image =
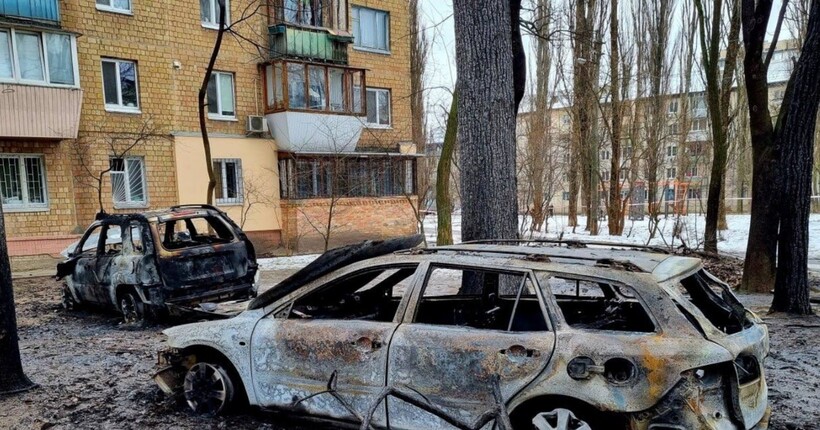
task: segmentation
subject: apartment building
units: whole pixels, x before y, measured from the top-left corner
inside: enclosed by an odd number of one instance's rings
[[[652,204],[657,205],[659,212],[668,214],[705,213],[712,159],[711,126],[702,82],[693,78],[691,90],[687,93],[670,92],[661,98],[661,128],[658,132],[659,139],[656,200]],[[523,212],[532,204],[532,189],[526,166],[534,158],[546,164],[549,172],[538,186],[544,190],[548,204],[555,213],[566,213],[570,203],[569,172],[572,114],[571,105],[562,101],[570,98],[556,96],[547,116],[547,135],[550,157],[531,157],[527,154],[537,148],[528,146],[529,131],[535,111],[520,115],[518,123],[519,171],[520,205]],[[621,164],[617,173],[619,193],[623,199],[629,198],[629,215],[638,218],[647,212],[650,205],[647,179],[646,128],[643,112],[651,100],[644,98],[626,100],[621,147]],[[729,131],[730,147],[726,178],[726,212],[748,212],[750,208],[751,184],[751,152],[747,117],[739,114]],[[799,55],[799,48],[793,40],[780,41],[774,54],[768,78],[770,105],[774,115],[779,109],[793,65]],[[612,151],[606,132],[606,127],[602,122],[598,128],[599,147],[597,153],[598,175],[596,180],[601,209],[605,210],[605,201],[609,188]],[[732,106],[736,106],[743,94],[738,94],[736,86],[731,96]],[[579,213],[583,212],[580,194],[578,200]]]
[[[219,9],[217,0],[7,0],[0,3],[0,186],[11,254],[52,253],[74,240],[102,209],[111,214],[206,201],[208,175],[198,117],[198,94],[218,31]],[[330,232],[331,244],[414,232],[417,226],[407,196],[412,192],[416,150],[410,146],[409,50],[407,4],[401,1],[291,0],[226,0],[231,33],[226,34],[207,91],[207,125],[217,186],[214,201],[244,227],[260,249],[267,250],[283,244],[298,250],[316,249]]]

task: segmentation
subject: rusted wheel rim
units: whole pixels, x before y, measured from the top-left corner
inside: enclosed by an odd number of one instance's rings
[[[588,423],[576,417],[574,413],[567,409],[559,408],[548,412],[538,414],[533,418],[532,423],[535,429],[542,430],[592,430]]]
[[[186,374],[183,387],[186,400],[191,409],[197,414],[216,415],[224,411],[233,396],[233,386],[228,375],[222,367],[214,364],[206,363],[197,363],[189,369]]]
[[[134,323],[140,321],[141,317],[138,310],[136,300],[132,294],[127,294],[121,298],[120,303],[120,307],[124,322],[127,324]]]

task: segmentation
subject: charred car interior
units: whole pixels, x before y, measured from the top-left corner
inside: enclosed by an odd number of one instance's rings
[[[768,331],[757,316],[744,308],[726,285],[706,271],[699,259],[655,253],[629,247],[567,246],[560,243],[475,243],[424,249],[409,249],[421,240],[374,241],[331,251],[251,302],[246,311],[231,319],[186,325],[165,330],[170,348],[161,352],[155,380],[166,393],[183,395],[194,412],[222,414],[241,396],[252,405],[368,428],[633,429],[765,429],[769,420],[768,391],[761,364],[768,353]]]
[[[203,205],[187,205],[148,213],[125,215],[106,215],[94,222],[78,242],[70,246],[64,253],[66,260],[57,266],[57,277],[64,279],[63,304],[68,309],[88,305],[118,310],[127,323],[143,322],[146,318],[177,311],[202,302],[234,298],[246,298],[254,295],[257,270],[255,251],[252,244],[238,226],[224,213],[214,207]]]

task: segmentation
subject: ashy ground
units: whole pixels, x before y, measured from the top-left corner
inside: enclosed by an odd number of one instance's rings
[[[88,312],[65,312],[59,305],[59,283],[49,278],[30,278],[15,281],[20,340],[25,370],[38,387],[24,394],[0,399],[0,429],[141,429],[148,428],[199,429],[203,428],[260,429],[315,429],[316,425],[291,421],[282,416],[250,411],[224,418],[204,418],[193,416],[183,403],[166,398],[150,379],[156,360],[155,352],[163,347],[163,336],[160,332],[168,323],[137,330],[122,328],[116,315]],[[771,354],[765,364],[773,409],[772,430],[816,429],[820,426],[820,317],[795,319],[778,315],[764,316],[771,333]],[[768,295],[742,296],[742,301],[763,316],[771,299]],[[266,271],[262,277],[268,283],[275,282],[293,271],[295,267],[277,271]]]

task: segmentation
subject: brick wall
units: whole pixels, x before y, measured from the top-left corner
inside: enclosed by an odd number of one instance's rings
[[[340,199],[335,203],[331,220],[330,239],[330,248],[368,239],[380,239],[413,234],[417,232],[416,220],[413,212],[416,202],[411,205],[405,197],[363,198],[348,198]],[[330,210],[331,199],[285,200],[282,205],[284,222],[282,236],[283,244],[298,252],[321,252],[324,247],[324,237],[317,230],[324,231]]]
[[[69,145],[67,141],[0,141],[0,154],[34,154],[43,156],[48,197],[48,209],[25,211],[5,211],[5,218],[6,233],[9,238],[18,237],[43,236],[60,236],[71,234],[76,228],[76,212],[73,193],[73,176],[71,172]]]

